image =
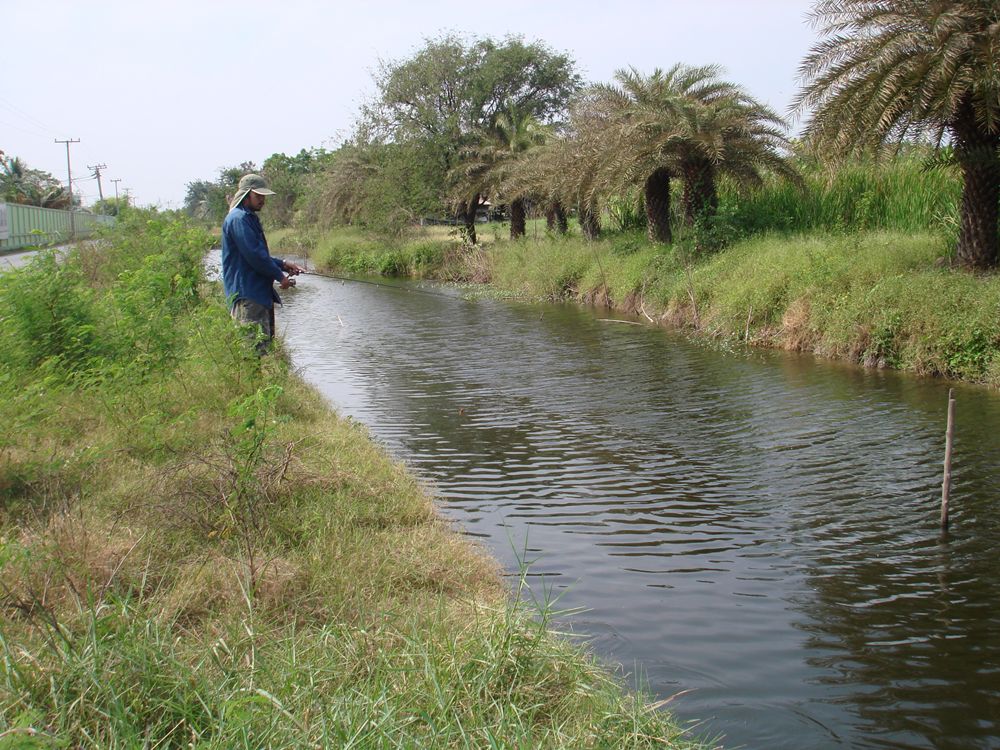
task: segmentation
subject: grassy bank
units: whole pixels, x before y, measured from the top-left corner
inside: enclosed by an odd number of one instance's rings
[[[82,247],[62,262],[42,256],[31,269],[0,275],[0,409],[5,426],[0,454],[0,747],[692,747],[655,705],[625,692],[618,681],[571,644],[550,634],[547,620],[512,604],[493,562],[442,521],[416,480],[374,446],[361,426],[334,416],[278,355],[258,360],[225,313],[217,290],[201,277],[201,257],[212,240],[205,233],[152,215],[135,214],[99,245]]]
[[[503,240],[500,227],[477,248],[464,248],[439,228],[403,242],[382,241],[353,229],[336,229],[311,240],[313,263],[350,272],[427,276],[456,281],[488,282],[500,293],[540,299],[570,299],[636,313],[652,323],[676,327],[713,340],[805,351],[873,367],[886,367],[1000,386],[1000,276],[974,275],[950,268],[947,239],[943,233],[881,230],[846,232],[768,233],[737,241],[721,252],[698,254],[684,240],[671,247],[651,245],[640,230],[609,232],[598,242],[587,242],[574,232],[564,238],[529,229],[528,236],[517,241]]]

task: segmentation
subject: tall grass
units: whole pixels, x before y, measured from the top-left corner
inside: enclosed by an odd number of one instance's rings
[[[738,191],[728,182],[720,186],[720,204],[722,216],[743,236],[771,231],[798,233],[820,231],[837,233],[865,231],[925,232],[931,230],[956,233],[961,183],[955,167],[931,163],[926,155],[910,154],[890,160],[849,162],[834,167],[805,159],[797,160],[802,182],[799,186],[787,180],[768,179],[758,190]]]
[[[492,560],[445,524],[413,477],[377,449],[361,426],[330,414],[317,394],[294,377],[280,354],[260,359],[228,317],[219,290],[200,276],[201,256],[212,240],[203,232],[150,215],[137,215],[99,245],[81,247],[62,262],[43,256],[32,268],[0,276],[0,358],[0,419],[11,428],[0,441],[0,747],[695,747],[644,697],[626,695],[618,679],[595,664],[582,650],[549,634],[546,617],[510,604]]]
[[[8,720],[3,735],[49,740],[28,746],[57,746],[72,738],[75,746],[118,748],[148,746],[225,748],[294,747],[382,748],[443,747],[693,747],[678,729],[667,727],[653,706],[624,697],[610,676],[546,633],[543,621],[529,619],[517,609],[470,610],[463,625],[443,617],[424,618],[412,614],[391,624],[376,622],[360,627],[334,622],[312,626],[281,626],[266,618],[254,618],[250,601],[243,622],[221,627],[208,638],[177,637],[177,627],[134,602],[110,598],[83,611],[71,623],[42,625],[48,638],[35,644],[29,659],[6,636],[0,645],[5,664],[0,680]]]

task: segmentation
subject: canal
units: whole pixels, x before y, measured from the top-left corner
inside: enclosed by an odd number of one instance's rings
[[[341,413],[367,425],[374,437],[427,481],[445,514],[490,550],[512,574],[525,564],[532,595],[567,613],[559,623],[660,698],[676,696],[669,708],[699,736],[720,738],[726,748],[1000,748],[1000,520],[1000,396],[976,387],[958,387],[951,534],[941,537],[938,519],[948,384],[776,352],[724,351],[688,342],[675,334],[573,306],[464,299],[458,291],[436,286],[407,291],[312,276],[288,293],[277,320],[296,367]]]

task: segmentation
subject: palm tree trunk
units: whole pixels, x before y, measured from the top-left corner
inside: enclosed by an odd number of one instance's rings
[[[560,201],[554,201],[548,205],[546,212],[547,230],[561,234],[566,234],[568,231],[568,221],[566,212]]]
[[[655,170],[645,181],[644,192],[648,237],[651,242],[668,244],[672,242],[672,237],[670,223],[670,184],[671,174],[668,169],[662,167]]]
[[[966,161],[962,163],[963,185],[960,220],[961,221],[956,256],[960,265],[969,269],[988,269],[996,266],[998,253],[998,201],[1000,197],[1000,173],[994,159],[992,164],[985,163],[987,159]]]
[[[568,218],[566,210],[560,201],[554,203],[554,209],[553,209],[555,216],[556,230],[559,234],[564,235],[568,233]]]
[[[599,216],[595,206],[589,203],[581,202],[578,207],[578,214],[582,232],[584,237],[588,240],[595,240],[599,238],[601,229]]]
[[[526,234],[526,217],[525,202],[523,198],[517,198],[512,201],[510,205],[511,220],[510,239],[518,239]]]
[[[466,242],[471,245],[477,244],[476,223],[476,215],[479,205],[479,194],[477,194],[467,203],[459,203],[458,219],[462,224],[462,234]]]
[[[956,258],[961,266],[971,269],[987,269],[996,265],[998,254],[998,200],[1000,196],[1000,164],[997,151],[1000,146],[1000,133],[985,131],[977,121],[970,96],[966,95],[950,128],[954,137],[956,159],[961,166],[963,177],[962,199],[960,213],[960,229],[956,253]]]
[[[715,216],[718,208],[718,199],[716,189],[714,167],[708,159],[699,158],[685,161],[681,166],[684,183],[683,200],[685,225],[693,226],[698,218]]]

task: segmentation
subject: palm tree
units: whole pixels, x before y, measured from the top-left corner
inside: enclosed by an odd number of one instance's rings
[[[482,132],[476,143],[462,152],[463,161],[456,170],[457,176],[456,195],[461,199],[471,196],[488,195],[497,200],[508,201],[511,217],[510,239],[516,239],[524,235],[526,230],[526,209],[525,200],[528,193],[520,183],[512,178],[516,161],[531,149],[544,143],[550,136],[550,131],[528,112],[510,104],[498,114],[492,127]]]
[[[544,209],[549,230],[565,234],[568,230],[568,221],[565,209],[565,192],[562,188],[562,180],[568,165],[564,154],[567,138],[553,136],[542,145],[536,146],[518,156],[511,165],[507,181],[507,185],[512,192],[532,196]]]
[[[9,202],[52,208],[70,208],[69,193],[50,173],[35,169],[28,168],[24,161],[18,157],[7,157],[0,150],[0,198]]]
[[[692,225],[702,218],[714,216],[718,208],[717,177],[724,174],[739,185],[760,186],[766,172],[794,181],[801,179],[783,154],[791,146],[784,134],[786,125],[773,111],[736,88],[730,96],[723,97],[705,106],[694,106],[685,109],[684,138],[679,145],[679,164],[684,187],[683,202],[685,223]]]
[[[605,110],[609,124],[605,168],[628,182],[643,185],[649,235],[654,242],[671,242],[670,201],[671,179],[681,177],[684,185],[683,205],[686,223],[693,224],[701,217],[714,215],[717,208],[716,180],[719,174],[728,174],[741,183],[759,183],[765,170],[791,177],[795,175],[780,152],[787,147],[784,122],[766,106],[753,99],[737,85],[720,79],[721,68],[712,65],[695,67],[678,64],[666,71],[657,68],[649,77],[632,68],[615,73],[616,84],[596,86],[592,90],[596,108]]]
[[[16,203],[22,202],[22,197],[24,193],[25,165],[20,158],[16,157],[7,158],[4,153],[0,150],[0,197],[9,202]]]
[[[589,240],[596,240],[601,232],[601,204],[607,193],[606,179],[601,170],[604,145],[602,127],[585,115],[579,103],[574,108],[567,132],[528,152],[516,164],[512,177],[525,191],[539,198],[551,217],[551,227],[560,233],[566,233],[568,229],[567,207],[575,207],[583,236]]]
[[[931,136],[939,143],[949,137],[963,176],[960,229],[956,252],[957,261],[966,268],[983,269],[996,265],[998,256],[998,201],[1000,197],[1000,58],[997,54],[1000,5],[993,0],[818,0],[810,16],[826,39],[815,46],[799,68],[805,85],[793,104],[798,112],[813,110],[805,132],[818,146],[843,155],[914,137]]]
[[[603,131],[603,170],[605,183],[620,182],[624,186],[642,181],[649,239],[653,242],[669,243],[673,240],[670,220],[671,180],[679,174],[678,147],[679,139],[679,124],[683,118],[681,108],[692,103],[695,97],[686,98],[696,75],[678,81],[674,74],[680,71],[679,65],[666,74],[658,68],[648,78],[632,68],[615,72],[615,84],[596,85],[590,90],[591,106],[586,113],[591,126]]]

